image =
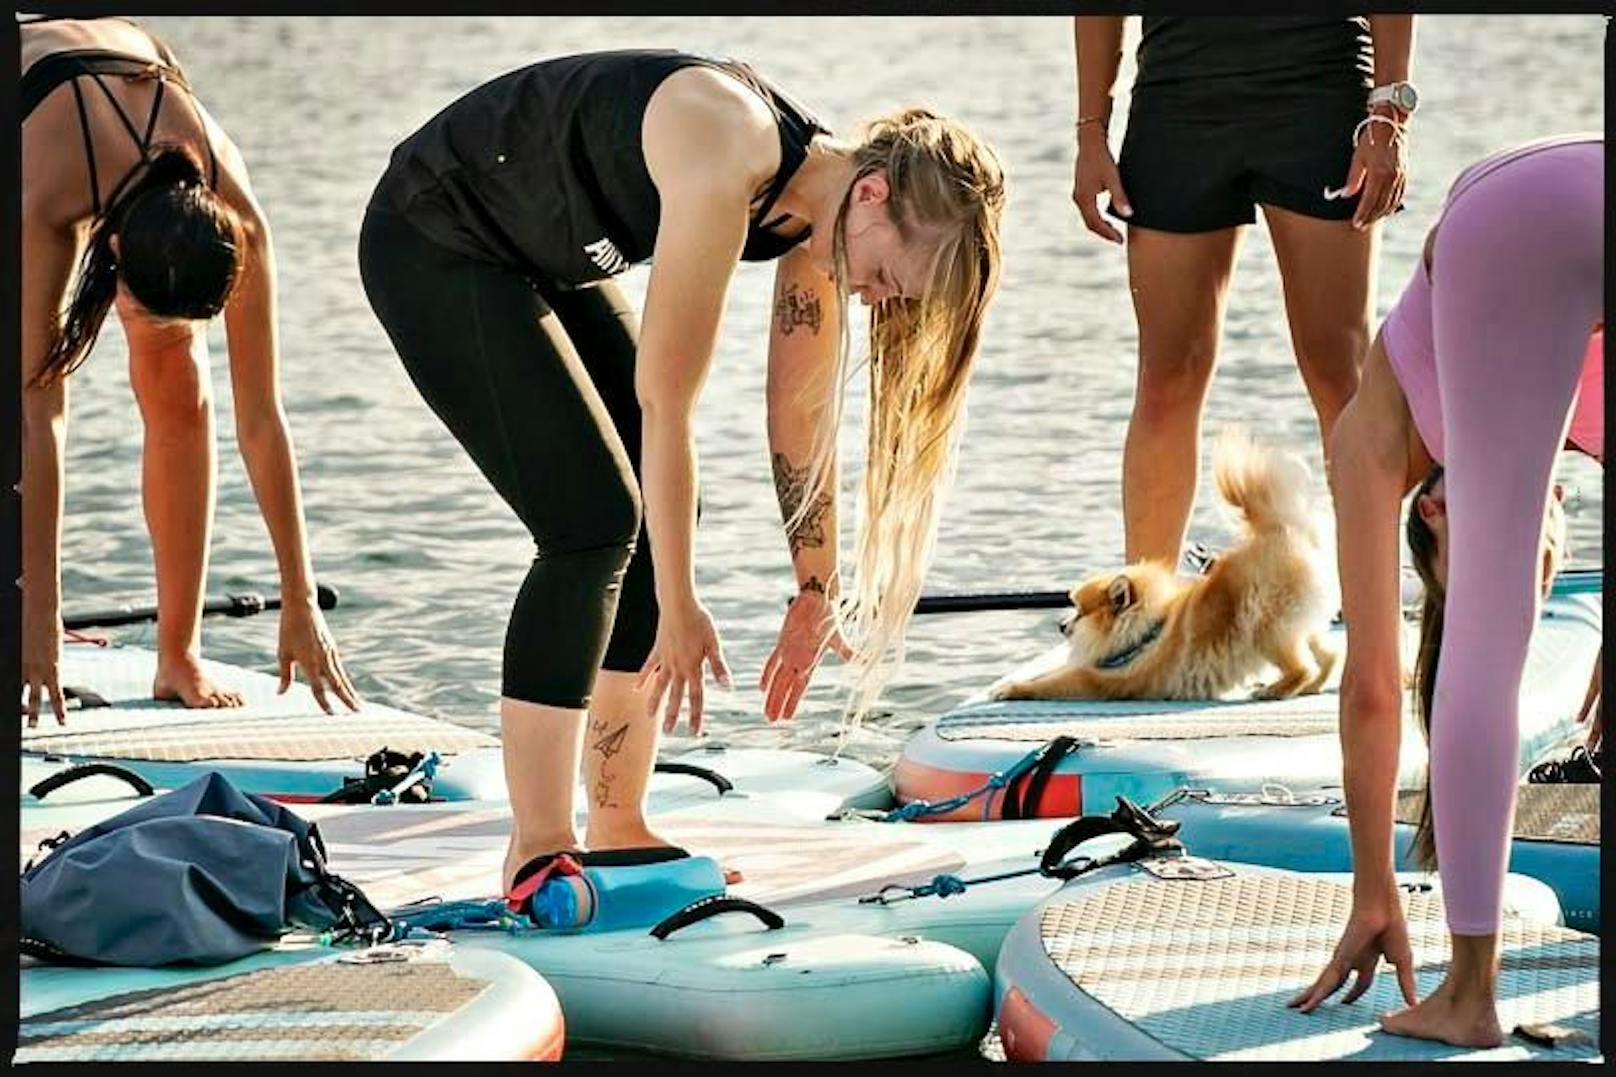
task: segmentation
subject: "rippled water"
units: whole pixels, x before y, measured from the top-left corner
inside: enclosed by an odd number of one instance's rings
[[[964,120],[999,148],[1010,175],[1003,285],[984,338],[955,493],[948,504],[928,591],[1055,588],[1121,557],[1120,453],[1133,390],[1135,334],[1121,250],[1087,235],[1070,201],[1073,93],[1070,22],[1060,18],[160,17],[148,21],[178,52],[203,100],[242,148],[277,240],[284,400],[297,446],[317,574],[343,592],[330,621],[362,692],[479,727],[494,725],[505,616],[531,552],[523,530],[411,388],[360,290],[354,251],[364,203],[393,145],[449,100],[485,79],[544,56],[602,48],[668,46],[740,56],[809,104],[837,131],[896,105],[922,101]],[[717,620],[739,687],[719,703],[709,728],[735,742],[833,746],[841,698],[839,670],[827,667],[789,729],[765,727],[755,683],[793,585],[768,466],[762,413],[770,266],[742,266],[735,277],[718,354],[697,415],[704,507],[697,545],[699,590]],[[1384,228],[1377,313],[1384,313],[1405,281],[1449,181],[1466,163],[1507,144],[1559,131],[1602,129],[1604,20],[1594,16],[1420,17],[1414,74],[1422,93],[1405,212]],[[74,384],[64,574],[69,609],[152,598],[150,552],[139,501],[140,430],[115,319]],[[1291,357],[1274,260],[1260,222],[1241,252],[1207,424],[1250,422],[1322,466],[1313,420]],[[909,637],[908,665],[848,752],[876,762],[892,760],[905,733],[1055,638],[1053,613],[1021,612],[918,617]],[[222,326],[211,337],[220,434],[219,493],[209,590],[276,589],[275,563],[233,440]],[[270,669],[277,625],[269,616],[206,624],[205,647],[214,658]],[[1601,472],[1586,459],[1565,457],[1573,537],[1586,560],[1600,557]],[[1217,543],[1230,535],[1203,487],[1191,533]],[[1131,20],[1121,90],[1129,83],[1137,20]],[[623,280],[637,302],[648,278],[642,267]]]

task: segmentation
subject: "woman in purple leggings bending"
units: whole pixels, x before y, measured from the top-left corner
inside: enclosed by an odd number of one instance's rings
[[[1341,731],[1354,867],[1354,902],[1349,922],[1326,970],[1289,1004],[1309,1013],[1357,972],[1347,1003],[1366,992],[1383,955],[1395,967],[1408,1008],[1381,1018],[1386,1031],[1467,1046],[1495,1046],[1503,1039],[1495,1005],[1500,910],[1518,773],[1518,691],[1540,597],[1540,556],[1553,468],[1568,431],[1598,426],[1598,437],[1579,436],[1580,447],[1603,454],[1598,393],[1582,394],[1589,338],[1602,320],[1603,139],[1597,136],[1567,136],[1516,147],[1471,166],[1455,181],[1411,281],[1371,348],[1360,386],[1332,433],[1331,475],[1348,646],[1341,691]],[[1402,702],[1397,524],[1401,499],[1439,463],[1444,467],[1442,485],[1417,497],[1416,514],[1435,520],[1434,582],[1445,586],[1441,615],[1422,629],[1446,637],[1422,647],[1422,672],[1433,675],[1428,714],[1430,811],[1454,955],[1445,979],[1431,996],[1416,1003],[1412,952],[1394,878],[1392,833]]]

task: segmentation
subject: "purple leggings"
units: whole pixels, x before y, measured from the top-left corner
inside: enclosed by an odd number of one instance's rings
[[[1466,171],[1453,186],[1436,228],[1429,282],[1422,265],[1383,327],[1382,340],[1425,442],[1444,463],[1450,541],[1443,650],[1434,692],[1430,767],[1435,836],[1449,926],[1455,934],[1486,935],[1497,931],[1519,771],[1518,695],[1530,637],[1538,617],[1540,544],[1548,492],[1593,329],[1602,317],[1604,140],[1590,136],[1530,144],[1484,160]]]

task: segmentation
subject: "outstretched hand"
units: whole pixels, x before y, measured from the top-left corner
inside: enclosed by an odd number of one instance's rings
[[[1412,1007],[1416,1002],[1413,954],[1408,936],[1407,925],[1400,903],[1393,899],[1366,907],[1355,906],[1331,960],[1313,983],[1288,1001],[1287,1006],[1309,1014],[1343,986],[1351,973],[1356,973],[1355,981],[1342,1002],[1350,1005],[1370,988],[1383,956],[1395,969],[1398,983],[1406,1003]]]
[[[281,611],[278,652],[280,679],[278,694],[286,692],[294,677],[295,670],[300,668],[318,704],[328,715],[335,712],[327,697],[328,689],[352,711],[360,709],[360,698],[343,666],[334,640],[313,597],[305,601],[285,603]]]
[[[653,716],[665,700],[662,732],[673,733],[686,697],[689,703],[689,729],[692,736],[700,735],[704,713],[704,663],[722,688],[731,688],[731,677],[711,615],[692,595],[687,602],[669,602],[660,608],[655,643],[638,676],[636,687],[645,691],[647,716]]]
[[[766,661],[758,685],[765,698],[764,711],[766,721],[773,722],[791,719],[812,678],[813,673],[826,650],[833,650],[844,660],[852,659],[854,653],[843,637],[837,624],[834,610],[822,587],[810,579],[789,606],[774,649]]]

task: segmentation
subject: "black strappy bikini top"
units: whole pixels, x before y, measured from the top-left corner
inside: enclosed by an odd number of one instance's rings
[[[152,139],[165,95],[165,86],[171,82],[192,96],[191,88],[169,50],[161,43],[153,39],[163,60],[153,61],[105,49],[73,49],[52,53],[33,63],[23,75],[20,88],[23,120],[63,82],[71,85],[77,106],[90,181],[91,203],[96,220],[108,213],[137,174],[150,160]],[[79,80],[87,76],[100,88],[140,152],[140,161],[119,180],[103,205],[100,195],[95,153],[84,95]],[[104,80],[104,75],[128,78],[153,78],[157,84],[143,135]],[[209,187],[217,186],[217,163],[211,142],[204,133],[203,140],[207,147]]]

